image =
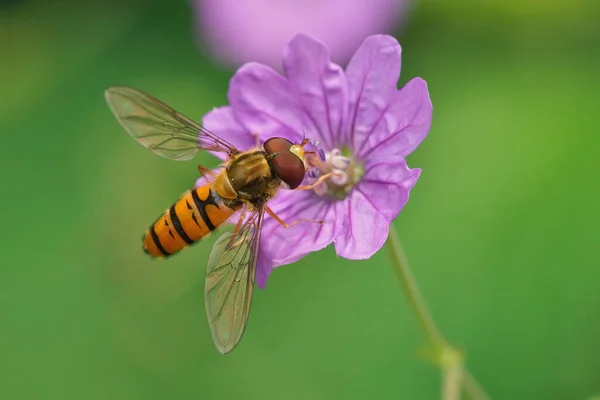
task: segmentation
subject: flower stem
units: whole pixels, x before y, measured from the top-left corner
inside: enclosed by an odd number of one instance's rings
[[[428,339],[428,348],[424,351],[424,356],[442,369],[443,378],[442,395],[443,400],[458,400],[460,396],[460,389],[463,388],[468,397],[474,400],[489,400],[490,398],[476,380],[464,367],[464,357],[461,351],[449,344],[437,326],[425,302],[413,276],[403,249],[394,226],[390,225],[390,233],[386,245],[394,266],[394,271],[413,311]]]

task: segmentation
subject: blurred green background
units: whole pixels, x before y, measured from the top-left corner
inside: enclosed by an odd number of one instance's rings
[[[362,263],[338,259],[331,247],[274,272],[265,291],[257,291],[248,330],[239,348],[223,357],[214,348],[205,319],[202,286],[210,240],[166,262],[153,262],[140,250],[140,235],[197,177],[195,163],[176,163],[153,155],[134,142],[115,121],[104,100],[103,89],[114,84],[128,84],[149,92],[198,121],[213,106],[224,105],[231,71],[214,64],[194,43],[192,14],[186,1],[109,1],[96,2],[24,0],[0,8],[0,118],[2,182],[2,258],[0,270],[0,399],[203,399],[433,399],[439,397],[440,373],[414,355],[424,340],[395,279],[385,251]],[[403,46],[402,83],[417,75],[427,80],[434,106],[433,126],[427,139],[409,159],[409,164],[424,170],[407,206],[395,222],[421,288],[442,330],[467,353],[467,365],[494,399],[585,399],[600,392],[600,293],[598,286],[600,140],[598,119],[600,84],[600,4],[593,1],[528,1],[422,0],[397,34]],[[216,161],[204,155],[196,160],[211,167]]]

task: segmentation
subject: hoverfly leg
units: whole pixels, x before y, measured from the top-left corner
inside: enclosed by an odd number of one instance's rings
[[[254,136],[255,140],[255,144],[256,148],[261,148],[261,141],[260,136],[259,134],[254,132],[253,134],[252,132],[252,136]]]
[[[288,224],[284,221],[267,206],[265,206],[265,210],[271,217],[285,228],[288,228],[293,226],[301,222],[307,222],[321,224],[321,225],[325,223],[325,221],[321,220],[316,220],[301,218],[295,221],[290,224]]]
[[[334,173],[328,173],[319,177],[313,184],[300,186],[293,190],[311,190],[323,182],[327,179],[334,175]]]
[[[241,212],[240,217],[233,231],[233,234],[237,233],[241,227],[244,220],[246,216],[246,209],[244,208]]]
[[[202,166],[203,165],[198,165],[198,169],[200,173],[203,177],[211,177],[215,179],[218,177],[218,174],[207,168]]]

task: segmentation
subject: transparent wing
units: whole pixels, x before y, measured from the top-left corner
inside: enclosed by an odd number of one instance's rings
[[[157,99],[134,88],[121,86],[109,87],[105,92],[105,97],[108,104],[116,118],[129,134],[141,144],[155,153],[167,158],[175,160],[191,160],[200,149],[219,152],[225,152],[231,155],[240,152],[237,148],[228,142],[205,129],[201,125],[181,114]]]
[[[221,235],[214,244],[208,263],[205,285],[205,298],[207,315],[214,343],[220,352],[225,354],[231,351],[240,341],[245,329],[249,315],[253,292],[260,239],[264,214],[264,209],[262,208],[253,212],[236,234],[228,232]]]

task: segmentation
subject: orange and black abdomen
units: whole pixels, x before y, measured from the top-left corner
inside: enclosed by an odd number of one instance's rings
[[[207,235],[228,219],[239,207],[231,208],[224,204],[223,200],[215,193],[212,185],[206,185],[187,192],[156,221],[145,234],[143,238],[144,251],[154,257],[162,258],[167,257],[187,247]]]

